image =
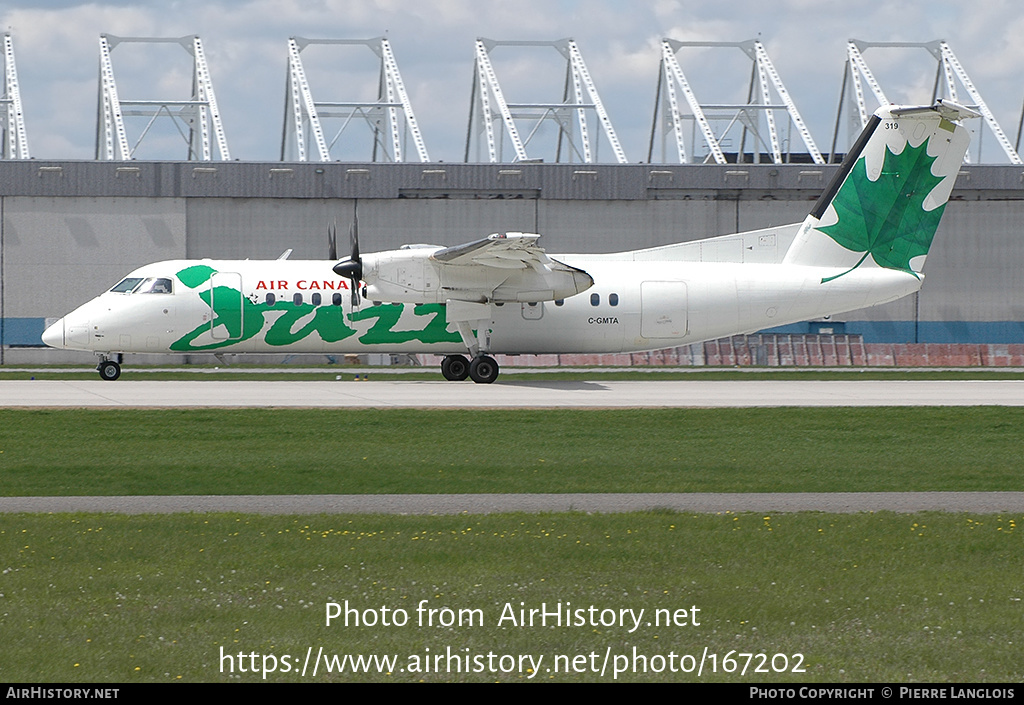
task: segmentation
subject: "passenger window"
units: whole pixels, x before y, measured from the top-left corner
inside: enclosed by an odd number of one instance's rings
[[[276,301],[276,295],[269,291],[266,295],[266,305],[273,307]]]
[[[619,301],[618,294],[614,293],[609,295],[609,305],[614,307],[618,305]]]
[[[301,306],[303,302],[303,296],[300,292],[293,295],[293,302],[295,306]]]
[[[339,293],[334,293],[332,299],[332,304],[335,306],[342,306],[342,295]]]
[[[564,299],[558,299],[554,301],[554,302],[556,306],[563,306],[564,304]]]
[[[322,298],[320,293],[314,293],[311,298],[312,300],[312,304],[317,307],[321,305]]]
[[[590,298],[591,306],[598,306],[600,303],[600,295],[597,293],[592,293]]]

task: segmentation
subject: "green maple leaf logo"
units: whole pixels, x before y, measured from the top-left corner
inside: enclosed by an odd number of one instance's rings
[[[923,206],[925,198],[943,178],[932,175],[931,168],[936,158],[927,155],[927,140],[916,148],[908,143],[900,154],[894,154],[886,144],[882,170],[877,180],[872,181],[867,177],[865,157],[860,158],[834,199],[833,204],[839,218],[838,223],[818,229],[844,248],[865,254],[851,269],[838,275],[822,279],[823,284],[856,269],[870,256],[879,266],[903,271],[918,276],[910,267],[910,259],[927,254],[945,206],[927,212]]]

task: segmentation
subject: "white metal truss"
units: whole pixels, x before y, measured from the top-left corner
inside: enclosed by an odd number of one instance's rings
[[[937,67],[932,100],[945,97],[959,103],[957,83],[961,85],[972,101],[969,107],[977,108],[1011,164],[1023,164],[1020,157],[948,43],[942,40],[920,43],[884,42],[873,43],[850,39],[847,45],[847,59],[845,68],[832,152],[835,153],[840,124],[843,119],[843,104],[848,100],[857,109],[854,116],[852,107],[847,108],[849,132],[855,134],[866,125],[872,111],[867,104],[861,83],[862,78],[867,83],[879,105],[885,105],[890,103],[880,85],[871,72],[862,54],[867,48],[922,48],[928,51],[937,62]],[[969,151],[965,156],[965,162],[971,162],[971,156]],[[977,159],[981,160],[981,149],[979,140]]]
[[[947,79],[947,86],[951,87],[951,99],[956,100],[955,88],[950,71],[960,80],[971,99],[981,113],[986,123],[995,136],[1000,146],[1012,164],[1020,164],[1024,163],[1012,145],[986,103],[948,44],[944,41],[939,41],[939,49],[941,60]],[[981,157],[979,153],[979,162]]]
[[[429,156],[389,40],[385,36],[364,40],[336,39],[314,39],[294,37],[289,40],[289,53],[284,128],[282,134],[281,160],[309,161],[313,150],[310,141],[315,145],[316,160],[331,161],[330,151],[353,123],[365,122],[373,134],[373,161],[405,162],[406,142],[411,139],[420,162],[429,162]],[[381,59],[377,101],[317,102],[313,98],[300,53],[309,45],[367,46]],[[326,119],[340,119],[342,124],[329,143],[323,128]]]
[[[12,39],[10,33],[5,33],[3,42],[4,80],[4,90],[0,103],[0,119],[3,125],[2,151],[0,157],[4,159],[26,159],[30,158],[14,52]]]
[[[797,130],[811,160],[817,164],[823,164],[824,160],[776,68],[759,39],[736,43],[720,42],[684,42],[664,38],[662,42],[662,55],[648,160],[653,160],[659,117],[661,122],[662,160],[666,159],[665,140],[670,132],[674,136],[679,163],[685,163],[696,158],[693,145],[687,150],[685,123],[690,120],[696,127],[707,150],[705,160],[725,165],[728,159],[722,147],[723,140],[735,125],[741,125],[743,133],[735,160],[744,161],[747,136],[754,139],[753,159],[760,162],[762,146],[768,150],[774,163],[790,161],[790,150],[783,145],[787,142],[780,134],[776,111],[785,110],[791,126]],[[747,104],[703,104],[698,101],[677,57],[679,50],[685,47],[706,48],[740,48],[753,62]],[[716,134],[712,122],[727,122],[720,134]],[[684,96],[688,113],[679,102],[678,92]],[[762,137],[761,114],[763,114],[767,133]]]
[[[665,38],[662,43],[662,68],[663,82],[669,89],[667,93],[670,105],[671,126],[676,137],[680,163],[686,162],[687,152],[684,142],[683,122],[685,117],[679,105],[674,89],[677,84],[681,90],[689,107],[691,115],[699,127],[711,156],[717,164],[725,164],[726,160],[719,141],[715,135],[701,105],[698,101],[676,57],[676,51],[682,44]]]
[[[103,33],[100,38],[99,84],[100,88],[97,121],[96,158],[106,160],[129,160],[134,158],[136,152],[158,118],[169,117],[188,146],[187,156],[189,160],[209,161],[213,159],[214,143],[220,160],[230,160],[230,154],[207,62],[200,37],[193,35],[176,38],[120,37]],[[189,99],[126,100],[120,97],[114,74],[111,53],[121,43],[162,44],[179,44],[193,57],[192,94]],[[125,127],[125,117],[145,117],[149,119],[134,145],[130,145]]]
[[[592,102],[596,113],[618,163],[626,163],[627,160],[616,133],[587,67],[575,41],[570,39],[566,42],[574,83],[576,100],[578,105],[577,111],[583,134],[583,143],[586,149],[587,161],[590,162],[590,142],[589,137],[586,133],[586,114],[583,105],[583,96],[580,86],[581,80]]]
[[[866,126],[868,119],[873,111],[869,111],[865,102],[865,98],[861,80],[866,81],[879,106],[891,103],[886,97],[881,86],[874,76],[867,64],[858,45],[854,40],[850,40],[847,45],[848,61],[848,66],[851,71],[860,122],[858,132]]]
[[[762,43],[755,39],[750,45],[754,54],[754,59],[760,75],[763,102],[766,106],[770,104],[770,96],[767,84],[763,74],[767,75],[786,108],[788,114],[815,164],[824,164],[824,160],[797,108]],[[778,138],[773,134],[772,142],[776,163],[780,162],[782,158],[778,143]],[[770,124],[774,124],[774,110],[768,107],[765,112]]]
[[[528,160],[525,148],[489,58],[489,51],[482,38],[475,41],[474,94],[481,102],[480,119],[483,123],[487,135],[489,162],[494,163],[500,161],[495,135],[494,126],[495,119],[491,110],[488,95],[493,92],[494,100],[516,154],[514,161],[523,161]],[[472,105],[469,132],[472,132],[473,115],[476,105],[474,100]],[[469,142],[470,136],[468,133],[466,161],[469,161]]]
[[[465,154],[465,160],[470,162],[474,136],[486,138],[487,160],[492,163],[504,161],[503,144],[506,135],[513,149],[515,162],[531,161],[526,148],[545,122],[555,122],[558,131],[554,161],[589,163],[599,162],[598,143],[590,127],[588,113],[593,113],[618,163],[626,164],[627,160],[613,126],[577,44],[572,38],[553,41],[500,41],[478,38],[475,43],[474,75]],[[508,103],[490,59],[490,51],[499,46],[554,48],[566,59],[565,87],[561,102]],[[530,127],[526,138],[521,135],[520,126],[523,122]],[[503,133],[495,128],[499,120],[504,127]],[[476,160],[481,161],[479,144],[476,151]]]
[[[288,103],[285,114],[285,124],[282,148],[282,160],[285,160],[285,146],[290,134],[293,138],[297,152],[295,158],[299,161],[308,161],[307,130],[311,132],[318,154],[318,160],[322,162],[330,161],[330,155],[319,117],[304,70],[297,41],[294,37],[288,40],[289,58],[288,63],[287,96]]]

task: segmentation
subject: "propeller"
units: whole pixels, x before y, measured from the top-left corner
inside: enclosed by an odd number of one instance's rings
[[[328,260],[338,260],[337,249],[337,224],[336,220],[332,225],[328,227],[328,231],[327,235],[328,241]]]
[[[358,222],[356,218],[350,227],[351,255],[333,267],[335,273],[350,280],[351,284],[351,300],[353,308],[359,305],[359,283],[363,275],[362,261],[360,256],[358,242]]]

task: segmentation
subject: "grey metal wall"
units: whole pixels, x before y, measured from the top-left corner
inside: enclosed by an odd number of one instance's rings
[[[3,306],[5,318],[58,317],[116,283],[131,269],[147,262],[185,257],[185,202],[180,199],[125,198],[10,197],[2,200],[3,270]]]
[[[60,316],[111,285],[134,267],[152,261],[177,258],[274,258],[291,248],[295,259],[327,257],[327,227],[337,222],[339,254],[347,252],[349,223],[358,212],[362,250],[390,249],[411,241],[452,245],[498,231],[539,231],[549,252],[609,252],[678,242],[801,221],[836,167],[732,165],[728,167],[639,165],[575,167],[565,165],[273,164],[219,163],[210,166],[191,163],[0,162],[0,309],[7,326],[6,343],[20,324],[39,327],[43,318]],[[1024,339],[1024,241],[1024,175],[1018,167],[965,167],[947,209],[926,266],[927,280],[921,295],[843,317],[895,337],[920,336],[920,323],[934,324],[935,335],[971,338],[988,335]]]

